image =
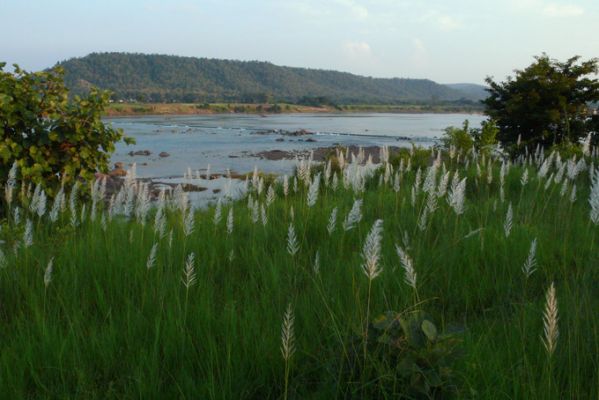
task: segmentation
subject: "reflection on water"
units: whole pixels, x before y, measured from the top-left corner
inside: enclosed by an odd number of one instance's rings
[[[126,134],[136,139],[137,145],[126,146],[121,142],[112,158],[113,162],[137,163],[137,172],[140,177],[155,177],[182,176],[187,167],[200,171],[210,165],[213,172],[223,172],[228,169],[239,172],[248,172],[256,165],[260,170],[277,173],[290,172],[294,162],[286,160],[274,161],[262,160],[250,155],[261,151],[276,150],[306,150],[338,144],[364,146],[409,146],[411,141],[423,146],[430,146],[440,137],[447,126],[460,126],[467,118],[473,127],[479,126],[484,117],[480,115],[458,114],[287,114],[262,116],[233,114],[229,115],[187,116],[155,116],[107,119],[114,127],[123,129]],[[307,136],[287,136],[279,134],[255,134],[266,131],[297,131],[303,129],[316,134]],[[129,155],[129,151],[150,150],[151,156]],[[160,152],[167,152],[169,157],[159,157]]]

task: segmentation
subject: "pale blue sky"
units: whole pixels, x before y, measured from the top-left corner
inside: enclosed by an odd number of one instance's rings
[[[281,65],[341,70],[368,76],[427,78],[443,83],[464,82],[482,83],[487,74],[501,80],[516,68],[522,68],[531,63],[533,56],[546,52],[552,57],[562,59],[578,54],[586,58],[599,57],[599,0],[285,0],[178,0],[168,1],[146,0],[0,0],[0,61],[19,64],[30,71],[45,68],[60,60],[102,51],[123,51],[248,60],[265,60]]]

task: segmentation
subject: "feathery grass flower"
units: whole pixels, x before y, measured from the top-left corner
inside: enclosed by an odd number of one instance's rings
[[[504,233],[506,238],[508,238],[510,234],[512,229],[513,219],[513,211],[512,204],[510,203],[507,210],[506,217],[504,223]]]
[[[289,224],[287,239],[287,250],[290,255],[295,256],[295,255],[299,250],[299,245],[294,227],[292,223]]]
[[[44,273],[44,286],[47,288],[51,282],[52,281],[53,265],[54,258],[52,257],[48,263]]]
[[[537,265],[536,259],[537,239],[535,238],[532,242],[530,248],[528,256],[522,268],[523,273],[525,274],[526,278],[529,278],[536,269],[536,263]]]
[[[150,269],[154,267],[156,263],[156,256],[158,243],[154,243],[152,247],[146,263],[147,270],[148,269]]]
[[[183,273],[182,282],[184,286],[188,289],[194,285],[196,281],[195,269],[194,265],[195,259],[195,254],[192,252],[187,256]]]
[[[362,252],[362,257],[364,261],[362,265],[363,272],[367,276],[369,280],[373,280],[382,272],[382,268],[379,267],[379,262],[381,250],[381,246],[383,227],[383,221],[379,219],[374,222],[374,223],[366,238]]]
[[[27,219],[24,233],[23,238],[23,242],[25,248],[30,247],[33,243],[33,225],[31,220]]]
[[[337,214],[338,210],[336,206],[332,211],[329,218],[327,226],[327,230],[330,236],[335,230],[336,226]]]
[[[403,248],[396,244],[396,251],[400,259],[401,266],[404,269],[405,275],[404,279],[407,284],[416,290],[417,286],[417,274],[413,266],[413,262],[411,258],[408,254]]]
[[[549,356],[551,357],[555,350],[559,334],[558,323],[558,309],[556,293],[554,283],[552,282],[546,294],[546,303],[543,315],[544,333],[542,340]]]
[[[354,228],[356,224],[360,222],[362,218],[362,213],[361,209],[363,200],[361,199],[356,199],[354,202],[352,207],[349,213],[343,223],[343,228],[346,232]]]

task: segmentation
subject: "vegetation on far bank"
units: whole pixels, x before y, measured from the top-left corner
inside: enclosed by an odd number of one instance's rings
[[[112,102],[105,108],[104,116],[165,115],[182,115],[205,114],[234,113],[259,114],[300,113],[338,113],[349,112],[396,113],[482,113],[482,106],[439,105],[413,104],[397,105],[307,105],[283,103],[270,104],[256,103],[138,103]]]

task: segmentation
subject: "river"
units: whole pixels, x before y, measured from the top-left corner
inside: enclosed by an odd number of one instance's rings
[[[114,127],[123,129],[125,134],[136,139],[137,144],[129,146],[119,143],[112,157],[113,162],[121,161],[128,165],[136,162],[138,177],[163,177],[182,176],[187,169],[204,171],[209,164],[212,172],[224,172],[228,169],[241,173],[250,171],[256,166],[264,172],[286,173],[291,171],[295,162],[288,160],[271,161],[252,156],[259,152],[273,150],[296,151],[332,146],[336,144],[363,146],[410,146],[412,142],[418,145],[427,147],[432,145],[442,136],[444,128],[451,126],[461,126],[464,120],[468,119],[473,127],[479,126],[484,119],[483,115],[469,114],[393,114],[367,113],[341,114],[281,114],[264,116],[239,114],[179,116],[149,116],[105,119]],[[315,134],[302,136],[289,136],[282,133],[305,130]],[[148,150],[151,155],[129,155],[130,151]],[[169,157],[159,157],[160,152],[167,152]]]

